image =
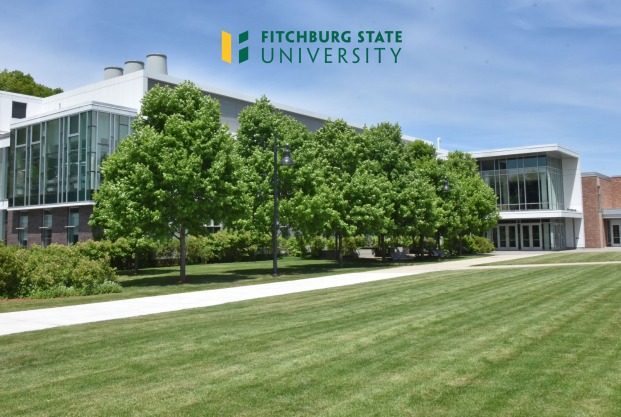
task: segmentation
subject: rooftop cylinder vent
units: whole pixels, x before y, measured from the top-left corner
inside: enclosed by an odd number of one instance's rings
[[[149,73],[157,73],[166,75],[168,74],[167,69],[167,57],[165,54],[157,53],[153,53],[148,55],[147,54],[146,68]]]
[[[123,68],[119,67],[106,67],[104,70],[104,80],[106,80],[117,77],[123,75]]]
[[[125,61],[124,73],[127,74],[134,72],[143,70],[144,68],[144,62],[135,60]]]

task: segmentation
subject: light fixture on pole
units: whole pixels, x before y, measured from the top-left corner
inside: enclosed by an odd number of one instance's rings
[[[443,193],[447,192],[451,190],[447,177],[445,175],[444,180],[444,184],[441,190]],[[437,248],[440,249],[441,235],[441,230],[439,226],[438,231]]]
[[[442,191],[446,192],[451,190],[451,186],[450,188],[447,177],[445,175],[444,180],[444,184],[442,188]]]
[[[274,205],[273,226],[272,235],[273,257],[273,271],[272,275],[275,277],[278,276],[278,243],[277,239],[278,235],[278,173],[278,149],[284,149],[284,155],[279,165],[288,166],[294,165],[294,161],[291,157],[291,153],[288,143],[284,146],[278,146],[276,133],[274,135],[274,144],[273,151],[274,157],[273,161],[274,169],[274,182],[273,186],[274,194]]]

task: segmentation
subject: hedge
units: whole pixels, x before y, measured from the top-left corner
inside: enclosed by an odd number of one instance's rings
[[[14,247],[0,246],[0,298],[47,298],[78,295],[88,295],[115,292],[121,292],[121,286],[117,283],[115,270],[110,265],[109,256],[94,258],[80,252],[79,245],[67,246],[53,244],[45,248],[35,246],[25,249],[19,249]]]

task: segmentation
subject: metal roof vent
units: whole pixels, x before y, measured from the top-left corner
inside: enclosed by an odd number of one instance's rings
[[[130,60],[125,62],[124,73],[127,74],[134,72],[143,70],[144,68],[144,61]]]
[[[149,73],[157,73],[166,75],[168,74],[167,69],[167,57],[165,54],[157,53],[153,53],[148,55],[147,54],[146,68]]]
[[[117,77],[123,75],[123,68],[119,67],[106,67],[104,70],[104,80],[106,80]]]

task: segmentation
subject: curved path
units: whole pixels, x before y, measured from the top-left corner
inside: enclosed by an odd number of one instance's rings
[[[425,264],[416,264],[394,268],[305,279],[254,285],[139,298],[71,306],[5,313],[0,313],[0,335],[5,335],[71,325],[126,318],[212,306],[239,301],[343,286],[433,272],[465,269],[481,264],[545,254],[549,252],[501,252],[489,256]],[[484,268],[494,268],[492,265]]]

